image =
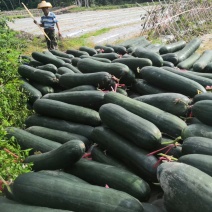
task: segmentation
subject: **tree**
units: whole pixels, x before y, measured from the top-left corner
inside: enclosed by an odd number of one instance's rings
[[[9,0],[9,1],[11,5],[12,10],[14,10],[14,8],[13,4],[11,0]]]
[[[89,7],[89,0],[84,0],[85,5],[84,3],[85,7]]]
[[[6,7],[7,10],[9,10],[9,8],[4,0],[2,0],[2,2]]]
[[[82,7],[82,0],[75,0],[75,4],[80,7]]]

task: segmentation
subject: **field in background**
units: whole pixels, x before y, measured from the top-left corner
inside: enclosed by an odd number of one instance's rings
[[[208,1],[201,1],[192,0],[186,1],[182,0],[178,1],[165,1],[153,2],[145,6],[137,4],[137,7],[117,9],[113,9],[106,6],[104,10],[94,10],[94,8],[84,9],[86,8],[72,8],[70,13],[67,13],[58,15],[63,36],[63,40],[59,40],[59,46],[61,50],[65,50],[69,48],[77,48],[81,46],[92,46],[100,44],[108,44],[119,43],[125,40],[144,35],[153,42],[172,42],[182,39],[188,41],[195,36],[202,36],[204,41],[201,48],[203,49],[209,47],[211,42],[210,35],[212,26],[212,12],[211,3]],[[36,25],[34,25],[31,18],[21,18],[9,23],[9,26],[14,30],[23,32],[22,36],[32,44],[28,52],[37,51],[43,48],[46,48],[44,37]],[[40,21],[40,16],[36,16],[36,20]],[[56,11],[61,10],[56,7]],[[205,45],[207,42],[210,44]]]

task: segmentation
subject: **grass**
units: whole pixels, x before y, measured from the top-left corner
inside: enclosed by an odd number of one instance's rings
[[[105,33],[110,31],[113,28],[105,28],[98,30],[94,32],[87,33],[79,37],[75,38],[65,38],[60,41],[59,41],[58,45],[60,50],[63,51],[64,51],[71,48],[72,49],[79,49],[79,47],[83,46],[94,47],[94,44],[90,41],[89,40],[90,37],[95,36],[101,35]]]
[[[28,18],[30,16],[26,15],[16,15],[14,16],[4,16],[7,18],[15,19]]]
[[[34,37],[35,38],[31,41],[27,43],[28,48],[26,48],[23,54],[26,55],[31,55],[31,53],[36,51],[38,52],[42,52],[45,48],[46,50],[46,43],[44,38],[40,38]]]
[[[87,38],[88,38],[92,36],[96,36],[109,32],[112,28],[113,27],[109,28],[104,28],[97,31],[96,32],[88,33],[82,36],[82,37]]]
[[[159,38],[155,38],[151,40],[152,39],[147,39],[153,44],[163,44],[162,39],[158,37]]]
[[[98,6],[93,6],[86,8],[88,7],[76,7],[69,10],[69,12],[74,12],[89,11],[104,10],[108,10],[117,9],[126,8],[137,7],[137,5],[135,4],[126,4],[122,5],[114,5]],[[140,4],[143,6],[144,6],[148,5],[145,3]]]
[[[63,38],[58,40],[58,44],[60,51],[65,51],[68,49],[79,49],[79,47],[84,46],[90,47],[94,47],[94,45],[93,43],[89,41],[89,38],[93,36],[98,36],[107,32],[111,30],[113,28],[104,28],[93,32],[87,33],[79,37],[73,38],[67,38],[69,37]],[[31,55],[32,52],[35,51],[41,52],[47,49],[46,46],[46,42],[44,38],[42,37],[34,37],[34,38],[29,44],[28,42],[28,47],[25,52],[25,55]]]
[[[93,43],[89,41],[89,38],[93,36],[97,36],[105,33],[111,30],[113,28],[104,28],[100,30],[98,30],[94,32],[87,33],[79,37],[75,38],[65,38],[58,42],[59,48],[62,51],[64,51],[71,48],[72,49],[77,49],[82,46],[94,47],[94,45]]]

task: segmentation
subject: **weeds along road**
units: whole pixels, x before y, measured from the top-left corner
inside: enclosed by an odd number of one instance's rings
[[[79,12],[62,14],[63,15],[57,15],[57,19],[59,20],[61,30],[63,37],[79,37],[87,33],[96,31],[105,28],[111,28],[110,32],[96,36],[89,39],[95,44],[113,43],[119,40],[125,40],[139,35],[142,29],[141,24],[142,23],[141,18],[146,12],[147,7],[145,7],[145,11],[142,7],[132,7],[134,8],[129,8],[110,10],[88,11]],[[17,31],[23,31],[32,34],[37,35],[41,35],[42,33],[39,29],[33,22],[32,18],[25,18],[21,19],[16,19],[14,23],[10,22],[9,27]],[[41,17],[34,17],[39,22]]]

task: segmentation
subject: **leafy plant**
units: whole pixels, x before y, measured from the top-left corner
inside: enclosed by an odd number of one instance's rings
[[[31,112],[28,111],[26,107],[27,102],[27,98],[24,93],[22,93],[20,89],[21,82],[19,79],[19,75],[17,71],[19,65],[19,56],[22,52],[26,46],[25,42],[21,40],[16,37],[17,33],[10,30],[7,26],[7,18],[0,18],[0,49],[1,47],[0,56],[0,119],[0,182],[12,181],[20,174],[31,171],[31,164],[25,165],[23,163],[24,158],[28,156],[30,150],[21,150],[19,145],[15,142],[14,138],[12,139],[7,139],[6,134],[5,127],[11,126],[22,127],[25,119]]]
[[[21,174],[31,171],[32,163],[24,164],[23,161],[29,154],[30,149],[25,150],[21,150],[19,145],[15,142],[14,138],[13,138],[9,140],[4,139],[5,135],[4,134],[6,133],[2,133],[0,139],[0,181],[4,181],[3,182],[4,185],[6,181],[6,185],[13,181],[13,180]],[[1,128],[1,133],[6,131],[2,130]],[[1,192],[1,187],[0,189],[0,194]]]

